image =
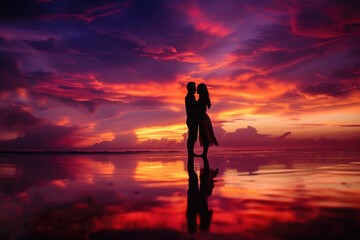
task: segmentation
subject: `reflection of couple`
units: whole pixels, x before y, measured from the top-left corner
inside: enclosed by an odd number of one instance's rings
[[[197,139],[197,133],[199,129],[199,139],[200,143],[203,147],[203,153],[201,157],[207,158],[208,149],[210,145],[218,145],[217,141],[214,134],[210,118],[206,113],[206,109],[211,107],[211,104],[207,88],[205,84],[199,84],[197,88],[194,82],[189,82],[187,85],[188,92],[185,98],[186,111],[187,115],[188,137],[187,143],[188,155],[191,156],[198,156],[194,154],[194,146]],[[197,102],[194,95],[196,91],[200,96]]]
[[[197,216],[199,216],[199,229],[203,231],[209,230],[213,212],[213,210],[209,209],[207,200],[209,196],[211,196],[214,185],[214,179],[218,173],[219,170],[210,169],[208,161],[205,157],[204,160],[204,168],[200,170],[200,189],[198,183],[198,176],[194,169],[194,158],[190,156],[188,163],[189,186],[188,193],[186,214],[188,231],[191,232],[196,232],[198,223]]]

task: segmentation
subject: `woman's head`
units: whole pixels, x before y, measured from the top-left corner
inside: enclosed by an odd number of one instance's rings
[[[211,104],[208,91],[206,85],[202,83],[197,86],[197,93],[199,94],[199,98],[204,99],[206,103],[209,109],[211,106]]]
[[[209,96],[209,94],[207,88],[205,84],[202,83],[197,86],[197,91],[200,97],[203,96]]]

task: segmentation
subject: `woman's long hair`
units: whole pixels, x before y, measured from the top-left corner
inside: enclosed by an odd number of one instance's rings
[[[199,95],[200,100],[201,99],[205,99],[204,100],[209,109],[211,107],[211,103],[209,95],[209,93],[205,84],[202,83],[197,86],[197,91]]]

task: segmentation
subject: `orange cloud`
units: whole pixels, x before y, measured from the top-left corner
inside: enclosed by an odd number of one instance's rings
[[[183,135],[186,131],[187,133],[187,128],[185,124],[176,124],[178,125],[160,126],[155,126],[147,128],[143,128],[135,129],[135,132],[139,141],[144,141],[148,139],[157,139],[159,140],[163,138],[172,139],[179,141],[183,140]]]

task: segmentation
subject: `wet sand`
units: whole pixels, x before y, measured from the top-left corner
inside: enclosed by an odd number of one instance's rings
[[[329,151],[279,150],[277,151],[209,151],[209,170],[206,176],[202,158],[195,158],[194,172],[189,173],[187,165],[187,157],[185,152],[177,152],[118,154],[0,154],[0,239],[360,239],[360,152],[346,151]]]

